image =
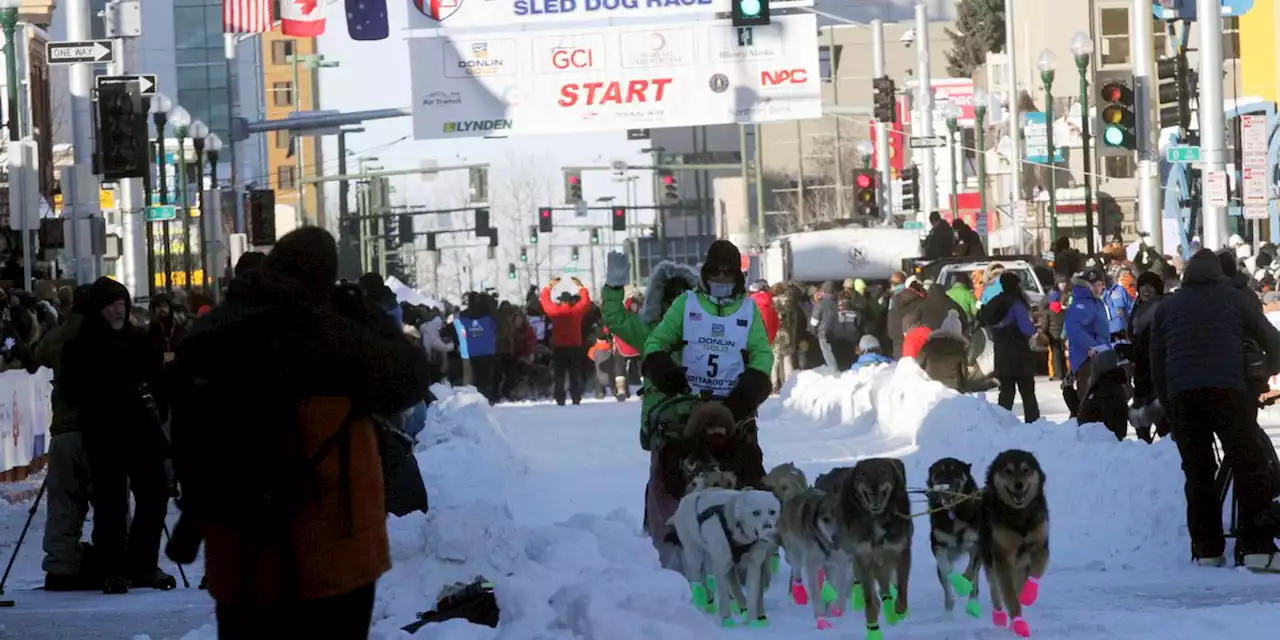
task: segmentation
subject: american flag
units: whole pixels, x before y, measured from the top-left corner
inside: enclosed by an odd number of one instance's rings
[[[389,38],[389,27],[386,0],[345,0],[345,9],[347,20],[349,36],[352,40],[361,41],[374,41]]]
[[[271,31],[273,25],[272,6],[271,0],[222,0],[223,12],[223,33],[259,33]]]

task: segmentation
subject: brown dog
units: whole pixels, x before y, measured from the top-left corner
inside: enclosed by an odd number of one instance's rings
[[[982,498],[983,516],[979,546],[988,580],[993,604],[992,619],[996,626],[1004,627],[1007,623],[1018,636],[1027,637],[1031,634],[1027,623],[1022,619],[1023,607],[1032,605],[1037,599],[1040,579],[1046,571],[1049,559],[1049,512],[1044,492],[1045,475],[1038,461],[1032,453],[1020,450],[1007,450],[998,455],[988,469]]]

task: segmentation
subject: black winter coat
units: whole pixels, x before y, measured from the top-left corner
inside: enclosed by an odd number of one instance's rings
[[[1277,358],[1280,354],[1280,334],[1265,317],[1258,303],[1251,295],[1229,285],[1217,256],[1204,249],[1189,259],[1183,275],[1182,288],[1166,297],[1156,311],[1149,349],[1154,383],[1159,398],[1164,406],[1171,406],[1170,399],[1186,392],[1205,389],[1247,390],[1245,371],[1246,357],[1244,343],[1246,338],[1256,341],[1269,356],[1271,373],[1278,371]]]
[[[1138,304],[1129,317],[1128,332],[1132,346],[1133,380],[1134,402],[1135,406],[1146,406],[1156,399],[1156,394],[1152,379],[1152,367],[1150,355],[1151,334],[1156,312],[1164,299],[1162,295],[1150,301]]]
[[[929,287],[925,298],[918,308],[921,314],[923,323],[932,330],[938,330],[947,317],[949,311],[955,310],[967,335],[970,320],[966,311],[947,294],[943,286],[936,283]]]
[[[968,344],[963,337],[935,331],[931,333],[916,358],[917,363],[930,378],[957,392],[966,393],[968,374]]]
[[[1011,293],[1000,293],[989,301],[979,312],[979,319],[982,324],[990,328],[994,353],[994,372],[997,377],[1010,377],[1015,378],[1034,377],[1036,370],[1033,352],[1030,345],[1030,337],[1023,334],[1015,322],[1004,323],[1015,305],[1025,306],[1025,302]]]
[[[160,452],[167,447],[154,406],[148,406],[143,393],[149,394],[158,405],[163,399],[156,397],[163,365],[163,353],[152,345],[145,333],[127,324],[121,330],[113,330],[98,312],[86,316],[77,335],[68,342],[63,351],[59,381],[61,394],[76,411],[78,424],[93,449],[104,452],[126,448]]]
[[[955,232],[958,246],[957,255],[967,257],[986,257],[986,251],[982,243],[981,236],[971,227],[966,226]]]
[[[951,257],[953,253],[956,239],[952,228],[944,222],[939,222],[930,231],[924,242],[923,250],[925,259],[935,259]]]

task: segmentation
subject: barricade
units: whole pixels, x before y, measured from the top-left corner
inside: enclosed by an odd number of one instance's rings
[[[52,370],[42,367],[34,374],[29,374],[24,371],[9,371],[0,373],[0,482],[13,482],[22,480],[42,466],[49,442],[49,430],[52,414],[51,394],[52,390]]]

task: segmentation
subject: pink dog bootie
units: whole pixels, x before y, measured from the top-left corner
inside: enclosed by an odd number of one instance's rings
[[[820,630],[833,629],[833,624],[823,616],[818,616],[816,620],[816,628]]]
[[[1008,617],[1005,611],[998,609],[992,609],[992,620],[993,626],[1000,628],[1005,628],[1008,624]]]
[[[1028,624],[1026,622],[1022,617],[1015,617],[1012,622],[1011,628],[1014,634],[1023,638],[1027,638],[1031,635]]]
[[[802,580],[797,579],[792,581],[790,588],[790,592],[794,603],[803,606],[808,604],[808,594]]]
[[[1024,606],[1031,606],[1037,601],[1039,588],[1039,578],[1033,576],[1028,578],[1021,591],[1019,597],[1020,603]]]

